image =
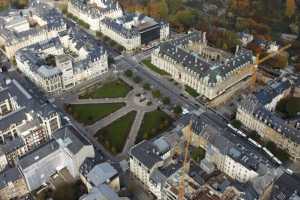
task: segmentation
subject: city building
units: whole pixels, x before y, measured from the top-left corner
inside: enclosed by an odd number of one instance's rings
[[[16,54],[16,60],[18,69],[23,73],[37,85],[49,94],[53,95],[61,93],[84,81],[98,77],[107,72],[108,68],[107,54],[102,46],[96,46],[95,41],[91,41],[85,33],[75,28],[70,28],[68,31],[62,32],[55,38],[37,43],[19,50]]]
[[[264,139],[272,142],[282,149],[286,150],[293,159],[298,160],[300,159],[300,138],[299,131],[295,128],[289,125],[278,115],[274,111],[278,102],[285,97],[291,94],[292,87],[292,83],[287,79],[283,78],[270,83],[264,88],[253,95],[252,94],[248,96],[239,104],[236,115],[236,119],[242,122],[247,128],[254,130]]]
[[[0,17],[0,44],[4,46],[4,50],[8,58],[13,58],[17,50],[41,41],[47,40],[52,38],[57,37],[59,32],[66,30],[66,24],[63,19],[62,15],[55,9],[46,4],[35,1],[36,2],[32,3],[28,9],[20,10],[14,12],[10,12],[7,16]]]
[[[103,184],[106,184],[115,191],[118,192],[120,189],[120,182],[118,172],[112,165],[107,162],[103,162],[105,163],[98,164],[88,171],[88,168],[81,166],[80,171],[80,177],[82,181],[86,186],[89,192],[90,191],[95,187],[98,187]]]
[[[180,38],[165,42],[152,52],[151,59],[151,63],[160,69],[165,71],[171,75],[173,79],[196,90],[201,95],[210,100],[212,100],[219,96],[228,94],[246,85],[253,72],[253,56],[251,51],[240,48],[237,47],[235,54],[233,54],[208,46],[205,33],[199,32],[192,32],[187,35]]]
[[[100,28],[100,21],[106,17],[112,18],[116,18],[120,17],[124,14],[123,13],[122,9],[117,1],[111,0],[72,0],[68,1],[68,13],[69,13],[88,24],[89,25],[91,30],[98,31]]]
[[[163,22],[156,22],[153,18],[146,16],[142,14],[134,13],[126,13],[121,17],[113,19],[107,17],[100,21],[100,31],[105,35],[118,43],[122,46],[127,50],[133,50],[149,43],[155,40],[163,40],[168,38],[170,30],[169,29],[169,25]]]
[[[0,170],[4,168],[8,164],[13,164],[16,159],[21,156],[50,139],[55,131],[61,127],[61,121],[59,113],[54,109],[52,105],[34,97],[26,91],[20,83],[14,79],[9,79],[4,76],[0,76],[0,116],[1,114],[0,123]]]
[[[262,176],[267,173],[267,172],[277,168],[277,164],[266,154],[257,147],[244,138],[226,129],[222,128],[215,124],[203,113],[202,114],[193,116],[191,120],[191,124],[185,127],[183,131],[185,138],[191,137],[191,145],[202,148],[206,151],[205,158],[202,162],[204,170],[209,167],[208,163],[214,164],[218,170],[220,170],[233,179],[243,183],[250,181],[257,177]]]
[[[14,167],[15,168],[9,168],[4,171],[0,173],[0,199],[3,200],[19,199],[20,198],[27,194],[30,191],[28,191],[26,183],[21,172],[18,168]]]
[[[103,184],[97,187],[95,187],[87,194],[86,194],[79,198],[79,200],[130,200],[126,197],[119,197],[117,193],[107,185],[105,184]]]
[[[130,171],[137,179],[141,181],[143,185],[147,188],[159,199],[163,198],[162,190],[167,179],[175,173],[182,168],[182,164],[180,164],[178,160],[173,160],[172,156],[174,153],[179,140],[178,133],[174,132],[166,136],[164,136],[153,141],[149,141],[145,140],[134,146],[130,149],[129,154],[129,159]]]
[[[262,198],[262,200],[295,200],[300,199],[300,179],[298,176],[285,173],[284,173],[272,184],[270,186],[265,192],[265,194]]]
[[[94,147],[84,138],[80,134],[74,127],[70,126],[66,126],[56,131],[53,135],[53,138],[46,143],[35,149],[29,152],[25,155],[19,159],[17,165],[21,171],[26,181],[27,186],[29,191],[35,190],[41,186],[46,184],[50,177],[56,173],[66,168],[74,179],[81,177],[79,171],[80,167],[86,158],[91,158],[95,157]]]

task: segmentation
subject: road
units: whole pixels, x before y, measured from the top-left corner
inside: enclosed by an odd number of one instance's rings
[[[170,97],[171,101],[176,104],[187,105],[190,110],[196,110],[201,109],[202,105],[196,105],[199,103],[195,100],[191,100],[182,96],[182,91],[177,88],[171,83],[164,79],[155,75],[146,69],[140,64],[132,59],[132,58],[127,56],[123,56],[118,60],[116,62],[118,69],[132,69],[135,71],[136,75],[140,76],[144,81],[149,83],[150,84],[155,88],[159,89],[163,95]]]

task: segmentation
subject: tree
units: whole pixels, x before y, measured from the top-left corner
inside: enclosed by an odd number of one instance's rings
[[[163,104],[167,105],[171,103],[169,102],[171,102],[169,97],[164,97],[162,100]]]
[[[153,93],[152,94],[154,98],[160,98],[161,94],[160,90],[155,90],[151,92]]]
[[[169,9],[169,13],[174,14],[179,10],[183,3],[182,4],[182,0],[167,0],[168,7]]]
[[[139,83],[143,80],[138,76],[135,76],[133,80],[135,83]]]
[[[296,7],[295,0],[286,0],[286,11],[285,13],[287,17],[291,18],[295,13]]]
[[[180,105],[176,105],[173,110],[173,111],[176,115],[180,115],[182,112],[182,107]]]
[[[12,2],[12,6],[18,9],[22,9],[26,7],[28,3],[28,0],[13,0]]]
[[[165,19],[167,19],[168,15],[168,6],[166,2],[166,0],[159,0],[161,1],[160,4],[159,9],[160,7],[159,12],[160,18]]]
[[[131,77],[133,76],[133,72],[132,71],[128,69],[129,70],[126,70],[124,74],[126,75],[124,76]]]
[[[149,83],[144,83],[143,88],[146,90],[150,90],[151,88]]]

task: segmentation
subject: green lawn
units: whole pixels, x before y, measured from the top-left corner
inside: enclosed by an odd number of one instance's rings
[[[88,104],[74,105],[76,104],[66,106],[66,111],[70,114],[79,122],[84,124],[85,125],[90,125],[101,119],[125,106],[125,103],[113,103],[109,104]]]
[[[148,140],[158,135],[167,129],[168,129],[172,122],[172,119],[164,112],[160,110],[156,110],[145,114],[142,124],[137,137],[136,144],[144,139]]]
[[[299,112],[300,114],[300,98],[294,97],[289,97],[291,98],[286,98],[281,100],[278,104],[276,108],[276,110],[284,115],[286,116],[284,117],[291,118],[296,117]]]
[[[185,91],[190,95],[194,97],[198,97],[199,95],[199,93],[194,89],[186,85],[185,86]]]
[[[112,98],[125,97],[129,92],[129,91],[133,88],[123,81],[119,79],[119,80],[114,81],[106,83],[103,85],[97,88],[93,89],[89,89],[83,94],[79,96],[80,99],[95,98]]]
[[[142,63],[150,69],[155,72],[161,75],[171,75],[165,71],[160,69],[151,63],[151,60],[147,59],[145,60],[143,60]]]
[[[97,132],[96,137],[100,143],[104,145],[104,147],[110,151],[111,153],[116,154],[122,152],[124,146],[134,120],[136,115],[136,111],[133,111],[118,119],[106,127],[102,129]]]

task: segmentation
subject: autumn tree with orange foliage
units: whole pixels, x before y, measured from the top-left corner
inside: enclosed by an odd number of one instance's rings
[[[296,7],[295,0],[286,0],[286,11],[285,13],[287,17],[291,18],[295,13]]]
[[[241,12],[248,8],[249,8],[250,4],[249,0],[231,0],[230,2],[230,6],[232,9],[241,11]]]

